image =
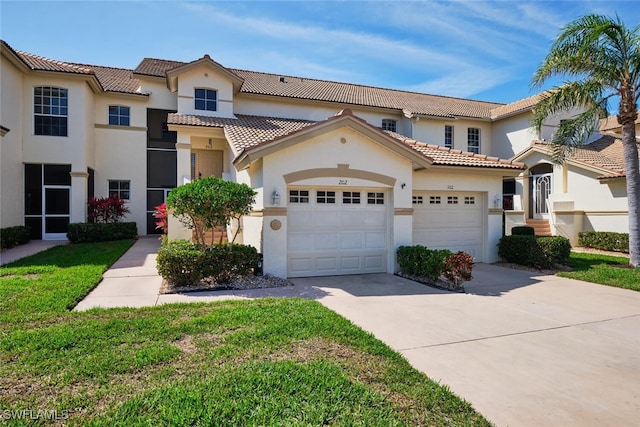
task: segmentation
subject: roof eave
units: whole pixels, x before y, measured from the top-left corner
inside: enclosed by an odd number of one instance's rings
[[[172,92],[176,92],[178,88],[178,76],[183,73],[199,67],[203,65],[207,66],[217,72],[219,72],[232,82],[234,93],[238,93],[244,82],[244,79],[240,77],[222,65],[214,61],[206,54],[204,57],[197,60],[175,68],[171,69],[166,72],[167,87]]]

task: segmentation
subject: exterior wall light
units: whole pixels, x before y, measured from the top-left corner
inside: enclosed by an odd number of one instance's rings
[[[280,203],[280,195],[278,189],[279,188],[275,188],[272,195],[272,203],[274,206],[278,206]]]

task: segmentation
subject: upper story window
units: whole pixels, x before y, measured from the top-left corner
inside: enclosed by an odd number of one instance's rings
[[[382,119],[382,129],[387,131],[396,132],[397,130],[397,121],[393,119]]]
[[[467,151],[472,153],[479,154],[480,152],[480,128],[468,128],[468,144]]]
[[[454,146],[454,127],[450,125],[445,125],[444,134],[444,146],[447,148],[453,148]]]
[[[126,106],[117,106],[113,105],[109,107],[109,113],[108,115],[109,125],[126,126],[130,126],[130,107]]]
[[[34,87],[34,131],[35,135],[63,136],[68,136],[67,122],[68,110],[68,90],[62,88],[42,86],[44,87]]]
[[[217,111],[217,91],[209,89],[200,88],[195,88],[195,110]]]

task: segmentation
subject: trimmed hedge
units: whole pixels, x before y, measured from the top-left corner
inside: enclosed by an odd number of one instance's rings
[[[571,246],[569,240],[560,236],[545,236],[537,237],[529,235],[513,235],[509,236],[503,236],[498,243],[498,255],[506,261],[522,265],[538,268],[548,268],[552,267],[556,264],[566,264],[570,255]]]
[[[6,249],[25,244],[30,241],[30,231],[29,227],[25,226],[13,226],[0,229],[0,249]]]
[[[629,233],[606,232],[588,231],[579,232],[579,245],[582,246],[602,250],[629,253]]]
[[[402,246],[397,249],[397,261],[401,270],[404,274],[420,276],[425,276],[436,281],[444,270],[446,258],[454,254],[449,250],[431,250],[421,245],[415,245],[413,246]]]
[[[436,282],[443,276],[446,280],[443,282],[448,283],[445,287],[450,290],[465,290],[461,285],[464,282],[472,279],[473,257],[466,253],[461,251],[454,254],[452,251],[446,249],[440,250],[431,250],[421,245],[416,245],[412,246],[402,246],[397,249],[397,259],[402,275],[406,275],[414,278],[427,278],[432,282]]]
[[[86,243],[127,239],[133,239],[137,237],[137,226],[135,222],[117,222],[115,223],[71,223],[68,227],[67,237],[71,243]]]
[[[529,226],[514,226],[513,228],[512,226],[511,234],[514,235],[522,235],[535,236],[535,230],[533,227]]]
[[[209,281],[220,284],[226,283],[236,276],[249,275],[253,273],[259,261],[259,257],[256,248],[247,245],[235,244],[217,244],[204,249],[198,244],[185,240],[175,240],[162,245],[158,252],[157,261],[158,273],[172,286],[188,287],[197,286],[203,281]]]

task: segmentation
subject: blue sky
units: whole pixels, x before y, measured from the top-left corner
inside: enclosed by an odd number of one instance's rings
[[[476,99],[508,103],[535,93],[530,87],[530,79],[561,27],[573,19],[588,13],[619,15],[629,27],[640,25],[640,4],[637,0],[619,1],[334,1],[104,1],[0,1],[0,36],[15,49],[58,60],[134,69],[144,56],[190,62],[208,53],[215,60],[228,67]]]

